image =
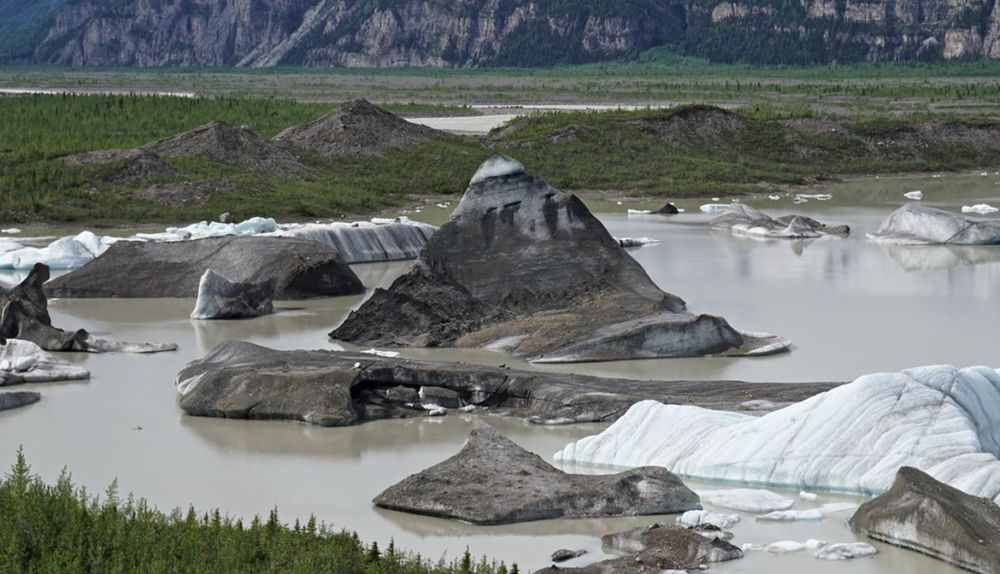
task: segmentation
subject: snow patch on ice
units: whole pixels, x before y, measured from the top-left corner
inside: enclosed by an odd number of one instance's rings
[[[524,166],[519,162],[511,158],[501,154],[496,154],[483,162],[475,173],[470,181],[470,185],[480,183],[489,179],[524,173]]]

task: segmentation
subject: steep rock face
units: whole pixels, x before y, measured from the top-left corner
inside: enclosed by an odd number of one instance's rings
[[[430,238],[413,267],[387,290],[379,289],[330,336],[359,344],[484,347],[527,356],[536,361],[563,362],[694,356],[710,354],[757,354],[785,349],[789,341],[769,336],[753,336],[736,331],[723,318],[686,313],[683,299],[660,290],[576,196],[568,195],[525,173],[518,161],[495,155],[478,169],[451,220]]]
[[[862,505],[850,520],[852,529],[871,538],[924,553],[970,571],[982,574],[995,574],[1000,571],[1000,507],[988,499],[972,496],[938,481],[920,470],[910,467],[901,467],[891,488],[884,494]]]

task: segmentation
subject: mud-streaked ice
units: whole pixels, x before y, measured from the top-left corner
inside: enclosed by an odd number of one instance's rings
[[[683,476],[748,484],[875,494],[888,490],[899,467],[911,465],[969,494],[1000,500],[1000,371],[986,367],[957,368],[943,365],[913,368],[901,372],[864,375],[855,381],[758,418],[745,414],[645,401],[633,405],[628,412],[604,432],[567,445],[554,456],[558,462],[631,468],[646,465],[659,465]]]

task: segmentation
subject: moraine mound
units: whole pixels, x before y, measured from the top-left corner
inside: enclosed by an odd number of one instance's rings
[[[183,172],[159,158],[155,153],[141,149],[116,149],[100,150],[75,154],[63,157],[62,161],[71,165],[101,165],[121,162],[121,166],[112,173],[107,179],[110,183],[125,184],[139,181],[176,179],[184,176]]]
[[[728,135],[745,133],[748,124],[745,119],[731,112],[717,107],[705,105],[694,105],[666,111],[662,116],[639,120],[639,124],[644,126],[666,143],[688,145],[702,143],[722,143]]]
[[[163,156],[174,157],[200,156],[222,163],[243,167],[252,171],[269,175],[289,176],[310,173],[312,170],[300,162],[292,153],[271,141],[248,130],[237,128],[224,122],[213,122],[189,131],[144,145],[141,149],[150,151]]]
[[[350,155],[382,155],[387,149],[415,145],[434,138],[451,138],[449,134],[424,126],[412,123],[364,100],[353,100],[344,103],[329,113],[307,124],[291,127],[278,134],[273,140],[297,147],[316,151],[327,157]]]

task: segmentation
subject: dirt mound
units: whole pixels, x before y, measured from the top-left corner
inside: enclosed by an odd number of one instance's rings
[[[228,179],[203,180],[203,181],[160,184],[137,190],[131,193],[133,197],[172,207],[181,207],[187,205],[204,205],[211,194],[216,191],[227,191],[234,192],[238,190],[235,183]]]
[[[109,149],[81,153],[63,157],[61,161],[73,165],[101,165],[121,162],[122,166],[109,176],[107,180],[113,183],[126,184],[140,181],[173,179],[185,176],[182,172],[165,162],[152,152],[141,149]]]
[[[733,133],[739,134],[747,129],[746,120],[728,111],[712,106],[697,105],[682,108],[675,111],[669,111],[660,117],[644,119],[637,122],[651,130],[655,135],[666,143],[691,144],[703,142],[716,143]]]
[[[287,150],[271,141],[248,130],[240,129],[223,122],[214,122],[172,137],[147,144],[141,148],[167,157],[179,157],[200,156],[222,163],[239,166],[255,172],[285,176],[302,175],[312,171]]]
[[[278,134],[273,140],[298,147],[316,151],[328,157],[348,155],[380,155],[390,148],[403,147],[418,144],[433,138],[452,137],[444,132],[409,122],[364,100],[352,100],[341,105],[331,112],[310,123],[289,128]]]

